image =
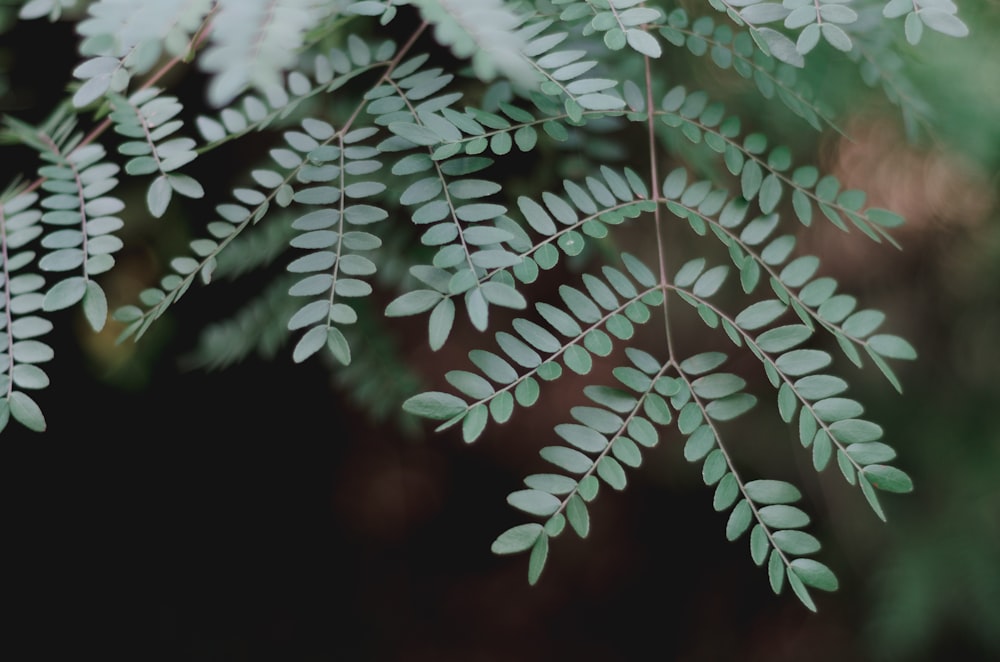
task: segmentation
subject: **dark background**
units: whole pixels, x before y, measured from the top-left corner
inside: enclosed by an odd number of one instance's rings
[[[835,594],[815,593],[820,614],[814,616],[787,594],[772,595],[764,571],[752,565],[744,540],[725,542],[725,514],[715,513],[697,467],[683,463],[681,438],[669,430],[621,495],[606,489],[592,507],[592,536],[582,542],[567,533],[556,540],[540,585],[527,586],[524,557],[498,558],[488,550],[496,534],[521,520],[503,501],[524,474],[544,470],[537,453],[574,398],[567,377],[537,405],[468,447],[452,433],[403,435],[392,420],[374,421],[354,404],[320,360],[297,366],[285,354],[270,362],[256,358],[220,372],[183,369],[176,360],[197,345],[197,327],[254,291],[257,281],[192,290],[140,345],[115,346],[113,334],[91,335],[73,312],[61,313],[50,341],[59,359],[46,368],[53,385],[39,396],[50,430],[39,436],[11,423],[0,442],[4,537],[4,644],[19,659],[51,660],[67,647],[82,655],[148,660],[638,660],[987,660],[1000,658],[1000,396],[1000,210],[1000,52],[996,38],[1000,4],[989,2],[967,11],[974,35],[961,42],[928,37],[916,75],[941,111],[935,140],[908,146],[899,135],[892,109],[872,104],[851,117],[853,143],[813,135],[822,166],[907,217],[900,253],[819,224],[799,240],[848,291],[889,314],[889,330],[910,338],[922,358],[899,369],[906,393],[900,397],[871,369],[854,373],[851,393],[868,406],[866,416],[882,425],[918,489],[911,495],[883,499],[890,522],[883,525],[832,468],[817,478],[789,432],[775,424],[768,403],[732,427],[733,445],[750,474],[782,475],[801,485],[823,553],[842,585]],[[61,97],[76,57],[71,27],[34,20],[2,34],[4,113],[35,122]],[[458,333],[469,343],[430,359],[423,350],[422,322],[398,326],[399,349],[430,385],[480,340],[463,327]],[[4,146],[3,182],[21,172],[31,153]],[[141,249],[119,258],[134,279],[156,278],[141,271]],[[680,328],[678,341],[697,349],[704,335],[696,325]]]

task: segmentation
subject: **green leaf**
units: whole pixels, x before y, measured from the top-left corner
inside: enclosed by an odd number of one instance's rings
[[[410,413],[421,417],[438,420],[449,419],[465,412],[468,405],[465,401],[451,394],[433,391],[419,394],[408,398],[403,404],[403,409]]]
[[[801,499],[801,493],[795,486],[785,481],[773,480],[755,480],[746,484],[744,488],[748,497],[756,504],[784,504],[793,503]]]
[[[564,350],[563,357],[566,366],[576,373],[582,375],[588,374],[592,368],[593,362],[591,355],[586,349],[577,345],[570,345]]]
[[[755,405],[757,400],[755,396],[745,393],[738,393],[733,395],[710,402],[705,408],[706,414],[714,420],[725,421],[731,420],[741,415],[750,409]]]
[[[434,306],[428,320],[428,334],[429,344],[432,350],[436,351],[444,346],[450,334],[453,324],[455,316],[455,305],[452,299],[448,298],[443,298]]]
[[[586,538],[589,533],[590,527],[589,512],[583,499],[578,494],[574,494],[568,500],[566,506],[566,518],[575,532],[582,538]]]
[[[869,421],[858,419],[846,419],[832,423],[829,428],[835,438],[839,441],[845,444],[861,443],[875,441],[882,438],[883,434],[882,428],[878,425]]]
[[[702,477],[706,485],[712,485],[719,481],[728,471],[728,463],[724,454],[721,449],[717,448],[710,452],[706,458],[702,468]]]
[[[82,300],[87,292],[88,281],[81,277],[72,277],[61,281],[52,287],[45,296],[43,306],[46,311],[54,311],[63,309],[74,305]]]
[[[560,424],[555,427],[555,432],[571,445],[585,452],[592,453],[598,453],[605,450],[609,443],[608,439],[601,433],[584,425],[572,424]]]
[[[750,504],[746,499],[741,499],[731,512],[727,522],[726,531],[726,540],[733,541],[737,539],[748,529],[752,519],[752,510]]]
[[[724,353],[718,352],[706,352],[688,358],[681,362],[679,367],[683,373],[690,375],[700,375],[712,371],[723,363],[727,357]]]
[[[618,490],[622,490],[626,487],[627,481],[625,473],[618,461],[609,456],[603,456],[597,463],[596,469],[599,476],[614,489]]]
[[[489,410],[485,404],[480,403],[471,407],[462,422],[462,439],[465,443],[470,444],[480,437],[489,421]]]
[[[755,33],[750,33],[756,38],[758,37],[766,43],[768,52],[777,59],[798,68],[804,67],[804,60],[799,52],[797,51],[795,43],[790,40],[787,36],[775,30],[768,28],[758,28]]]
[[[574,418],[585,425],[599,432],[606,434],[613,434],[620,430],[624,423],[622,418],[604,409],[587,406],[578,406],[572,408],[571,413]]]
[[[578,483],[574,479],[564,476],[556,474],[533,474],[524,479],[525,485],[530,488],[550,493],[556,495],[568,494],[575,490]]]
[[[802,527],[808,525],[810,519],[806,513],[797,507],[785,505],[769,505],[763,507],[758,510],[758,514],[762,522],[769,527],[783,529],[793,529]]]
[[[656,447],[658,440],[658,436],[656,430],[650,422],[641,417],[635,416],[628,422],[627,429],[628,434],[632,436],[635,441],[648,448]]]
[[[787,383],[782,383],[779,389],[778,396],[778,407],[780,416],[784,422],[790,423],[794,418],[798,404],[798,400],[794,389]]]
[[[898,493],[906,493],[914,491],[912,480],[904,471],[887,465],[871,464],[862,469],[863,476],[872,486],[884,491]]]
[[[14,366],[12,370],[12,380],[15,386],[25,389],[43,389],[49,386],[50,381],[46,373],[41,369],[35,365],[22,363]],[[0,378],[0,384],[5,391],[10,383],[6,381],[6,375]],[[6,404],[6,399],[0,401]]]
[[[335,359],[343,365],[346,366],[351,363],[351,358],[350,345],[340,329],[331,326],[327,330],[327,348]]]
[[[955,15],[944,8],[932,7],[921,8],[919,16],[923,23],[932,29],[946,35],[960,38],[969,35],[969,29],[965,23]]]
[[[728,472],[717,484],[713,499],[713,508],[719,512],[726,510],[735,502],[740,493],[739,488],[739,484],[734,474]]]
[[[833,397],[817,401],[813,405],[813,409],[817,417],[824,422],[831,422],[851,418],[855,418],[863,413],[863,407],[856,401],[845,398]]]
[[[750,541],[751,557],[756,565],[762,565],[767,557],[768,552],[770,549],[770,543],[768,539],[767,532],[759,523],[752,528],[750,536]]]
[[[773,533],[772,538],[776,546],[784,552],[795,555],[802,555],[811,554],[817,552],[821,547],[819,541],[812,535],[801,531],[793,530],[781,530]]]
[[[502,555],[518,553],[530,549],[543,533],[543,526],[537,523],[529,523],[512,527],[498,536],[491,545],[491,551],[495,554]]]
[[[812,444],[812,454],[813,464],[816,471],[820,472],[824,470],[832,456],[833,447],[831,439],[826,430],[820,428],[815,435]]]
[[[507,502],[512,506],[526,513],[538,516],[546,516],[554,514],[559,508],[561,504],[560,500],[554,496],[548,493],[538,490],[529,489],[512,492],[507,498]]]
[[[831,397],[840,394],[848,388],[848,383],[839,377],[828,375],[810,375],[797,380],[794,384],[795,390],[804,398],[808,400],[813,401]]]
[[[293,360],[297,363],[301,363],[321,349],[326,344],[327,338],[327,328],[323,325],[318,325],[310,329],[307,333],[303,335],[296,345],[293,352]]]
[[[815,604],[803,583],[797,575],[789,569],[787,576],[790,585],[797,598],[811,611],[816,612],[817,610]],[[824,24],[824,28],[828,24]]]
[[[904,339],[897,336],[885,334],[871,336],[868,340],[868,346],[874,351],[880,355],[889,358],[909,360],[913,360],[917,358],[917,354],[914,348]]]
[[[872,509],[883,522],[888,520],[887,519],[874,488],[862,472],[858,481],[862,492]]]
[[[17,421],[29,429],[36,432],[43,432],[46,428],[46,422],[43,414],[40,408],[32,398],[20,391],[13,391],[8,397],[10,415]]]
[[[575,450],[563,447],[555,446],[551,446],[540,449],[539,453],[544,459],[572,474],[583,474],[590,470],[593,466],[593,462],[585,455]]]
[[[773,354],[782,353],[805,342],[813,333],[812,329],[804,325],[788,325],[768,330],[756,337],[755,342],[761,350]]]
[[[802,582],[808,586],[822,590],[829,591],[834,591],[838,589],[838,582],[833,572],[825,565],[812,559],[802,558],[798,558],[791,561],[791,569]]]
[[[389,317],[395,317],[413,315],[422,313],[433,308],[443,299],[443,295],[437,291],[424,289],[408,292],[398,297],[388,304],[385,310],[385,315]]]
[[[469,359],[488,377],[497,383],[508,384],[515,382],[518,376],[513,367],[505,360],[496,354],[482,350],[473,350],[469,352]]]
[[[530,585],[535,585],[540,577],[548,556],[549,547],[548,536],[544,534],[539,536],[532,548],[529,558],[528,580]]]
[[[811,373],[829,365],[832,361],[832,357],[826,352],[820,350],[800,349],[783,354],[776,359],[775,364],[779,371],[791,376],[799,376]]]
[[[879,442],[851,443],[846,449],[847,455],[856,462],[863,465],[874,464],[881,464],[890,461],[896,457],[896,451],[886,444]]]
[[[625,465],[634,468],[638,468],[642,463],[642,456],[639,447],[632,441],[626,437],[618,437],[612,445],[612,452],[616,459]]]
[[[696,296],[703,298],[709,297],[716,293],[721,286],[729,272],[729,267],[724,265],[713,268],[707,271],[700,276],[694,284],[692,291]]]
[[[625,31],[626,40],[629,46],[638,52],[651,58],[659,58],[662,53],[662,50],[659,44],[653,36],[642,30],[633,28]]]
[[[163,216],[169,204],[172,195],[173,189],[167,175],[163,174],[156,178],[150,185],[147,192],[147,206],[150,212],[154,217],[159,218]]]
[[[515,398],[520,405],[524,407],[530,407],[537,401],[540,394],[540,388],[537,381],[529,377],[518,383],[514,392]]]
[[[768,572],[770,584],[773,591],[777,594],[782,590],[786,572],[784,561],[780,552],[778,549],[772,549],[768,563]]]
[[[787,309],[787,305],[779,300],[775,299],[770,299],[755,303],[745,309],[738,315],[734,321],[741,328],[745,330],[754,330],[766,326],[782,315]]]

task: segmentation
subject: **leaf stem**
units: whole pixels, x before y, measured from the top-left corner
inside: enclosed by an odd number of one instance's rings
[[[647,122],[647,146],[649,157],[652,199],[656,201],[661,200],[657,158],[655,124],[652,83],[651,60],[648,56],[644,56]],[[660,284],[664,289],[664,296],[662,304],[665,334],[668,352],[669,360],[673,360],[675,356],[669,318],[668,290],[669,284],[667,273],[661,205],[657,204],[653,209],[659,268],[659,278]]]

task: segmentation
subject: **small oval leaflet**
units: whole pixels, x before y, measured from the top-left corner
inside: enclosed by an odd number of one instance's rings
[[[442,392],[426,392],[408,398],[403,404],[403,409],[412,414],[426,418],[441,420],[449,419],[465,412],[468,404],[463,400],[454,395]]]
[[[498,536],[491,545],[491,551],[496,554],[513,554],[528,550],[534,545],[539,536],[543,535],[543,526],[537,523],[529,523],[513,527]]]
[[[544,459],[557,466],[573,474],[583,474],[591,469],[593,463],[587,456],[580,452],[572,449],[556,446],[549,446],[541,449],[539,453]]]
[[[752,481],[745,485],[746,494],[757,504],[784,504],[793,503],[801,499],[801,492],[793,485],[785,481],[760,479]]]

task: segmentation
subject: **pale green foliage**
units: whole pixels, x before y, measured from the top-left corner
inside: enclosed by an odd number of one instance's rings
[[[821,561],[798,488],[783,480],[744,477],[727,445],[728,424],[763,401],[773,402],[820,472],[833,463],[884,520],[879,494],[913,489],[880,425],[868,420],[823,342],[832,340],[851,364],[873,364],[901,391],[891,362],[916,358],[907,340],[881,329],[886,318],[820,274],[819,258],[796,253],[796,231],[822,221],[888,244],[902,219],[810,164],[794,164],[792,150],[752,131],[708,93],[660,67],[683,55],[751,81],[763,104],[779,103],[817,130],[836,128],[836,113],[800,73],[823,41],[859,66],[867,85],[883,88],[912,130],[928,110],[903,76],[891,19],[905,17],[905,37],[916,45],[924,27],[955,37],[968,32],[951,1],[709,0],[718,12],[694,16],[672,3],[631,0],[454,0],[102,0],[86,3],[31,0],[19,17],[58,19],[72,9],[82,54],[65,104],[41,127],[7,118],[5,138],[34,148],[42,162],[33,185],[13,186],[0,197],[2,384],[0,430],[12,418],[34,431],[46,428],[41,410],[27,392],[50,386],[41,364],[53,358],[45,313],[78,305],[95,331],[107,322],[108,301],[97,277],[114,268],[122,227],[145,215],[166,219],[180,196],[211,199],[216,212],[187,252],[171,259],[169,272],[113,314],[123,339],[138,339],[196,283],[240,275],[284,258],[286,272],[228,320],[207,325],[193,363],[220,368],[255,352],[269,357],[284,350],[296,363],[325,356],[344,388],[373,411],[404,400],[403,410],[457,428],[468,443],[538,402],[542,390],[568,372],[584,377],[611,360],[614,385],[592,382],[581,391],[590,404],[572,407],[539,450],[550,471],[529,475],[507,501],[533,520],[502,532],[492,545],[499,555],[529,551],[529,582],[539,581],[553,539],[568,526],[582,538],[591,530],[590,505],[604,486],[620,491],[664,434],[681,434],[685,460],[698,464],[717,511],[728,513],[727,539],[748,536],[752,561],[765,567],[775,593],[786,585],[809,609],[816,609],[809,589],[835,590],[838,579]],[[441,369],[451,390],[420,393],[390,346],[392,319],[425,314],[430,351],[448,346],[462,317],[487,336],[465,364]],[[275,139],[265,159],[245,165],[232,191],[207,190],[185,170],[206,153],[265,134]],[[774,392],[752,393],[725,351],[690,354],[675,344],[676,311],[683,302],[732,351],[753,357]],[[574,153],[585,170],[513,193],[496,166]],[[184,124],[185,99],[168,93],[161,76],[188,60],[205,75],[211,112]],[[644,136],[645,151],[626,166],[594,158],[628,131]],[[533,300],[526,285],[552,277],[560,261],[585,270],[557,284],[555,300]],[[708,248],[672,266],[665,250],[666,233],[702,238]],[[116,198],[121,173],[143,182],[146,206]],[[619,226],[643,234],[654,263],[619,242]],[[455,62],[445,67],[414,47],[429,35]],[[371,36],[406,15],[399,42]],[[657,165],[668,160],[684,164],[661,177]],[[501,325],[491,310],[516,311]],[[390,302],[383,310],[372,307],[379,291]]]

